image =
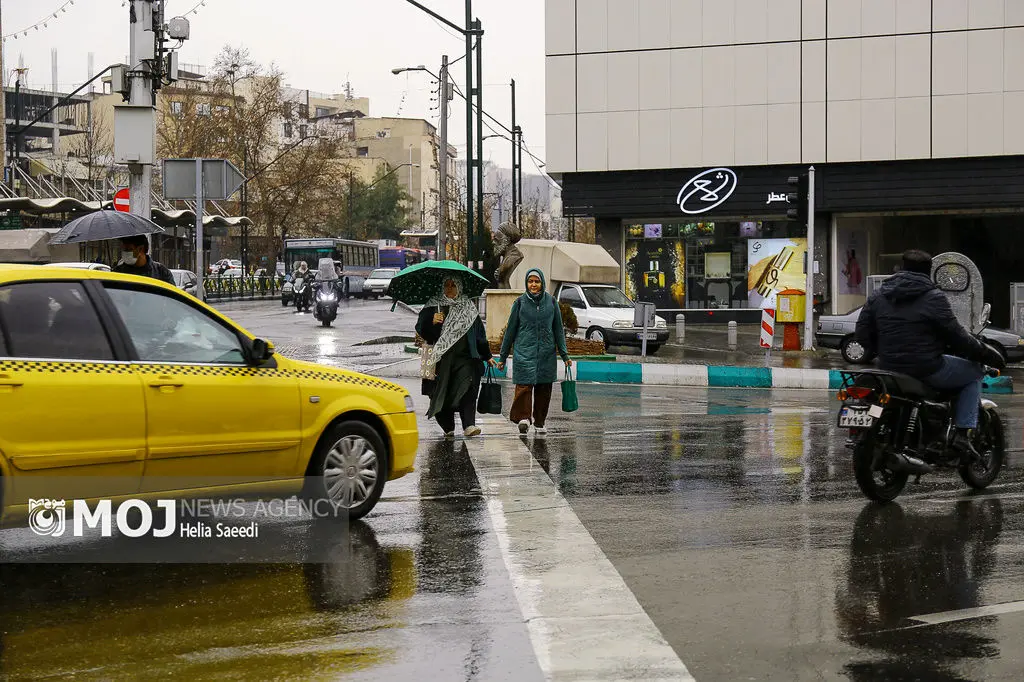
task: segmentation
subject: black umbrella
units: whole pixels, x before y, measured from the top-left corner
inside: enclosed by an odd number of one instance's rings
[[[120,211],[100,210],[86,215],[69,222],[50,240],[50,244],[60,244],[119,239],[131,236],[163,233],[164,229],[152,221],[136,215]]]

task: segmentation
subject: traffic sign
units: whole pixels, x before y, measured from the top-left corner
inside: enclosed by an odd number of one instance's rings
[[[246,179],[238,169],[229,161],[222,159],[165,159],[163,163],[163,191],[165,199],[195,200],[197,195],[196,163],[201,161],[202,197],[206,200],[224,200],[229,198],[241,188]]]
[[[113,197],[113,204],[115,210],[123,212],[130,212],[129,197],[130,195],[129,188],[125,187],[118,190]]]

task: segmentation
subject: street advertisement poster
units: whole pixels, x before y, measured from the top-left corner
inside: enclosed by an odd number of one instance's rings
[[[732,256],[731,252],[705,252],[705,278],[709,280],[718,279],[729,279],[731,275],[731,264]]]
[[[840,269],[839,284],[839,295],[866,295],[866,278],[863,268],[862,263],[867,253],[867,231],[839,228],[837,238],[837,244]]]
[[[625,294],[634,301],[640,300],[653,302],[658,309],[679,309],[685,306],[685,254],[683,240],[626,240]]]
[[[806,289],[805,258],[807,247],[806,238],[783,238],[779,239],[748,239],[748,303],[750,308],[761,308],[766,301],[772,300],[779,291],[797,290],[803,293]]]

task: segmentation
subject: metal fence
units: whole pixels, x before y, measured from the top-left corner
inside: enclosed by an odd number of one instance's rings
[[[203,282],[207,301],[271,299],[279,297],[284,283],[284,278],[279,276],[207,276]]]

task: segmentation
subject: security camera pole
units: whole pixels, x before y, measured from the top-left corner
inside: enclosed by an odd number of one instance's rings
[[[141,146],[148,144],[148,153],[141,148],[133,160],[128,160],[129,178],[130,213],[148,219],[152,219],[151,206],[152,162],[155,155],[155,94],[153,88],[154,67],[157,57],[157,33],[154,29],[154,25],[158,26],[163,14],[163,0],[130,0],[129,10],[130,32],[130,61],[127,74],[129,93],[128,105],[139,108],[132,114],[135,124],[131,127],[142,134],[134,140]],[[147,120],[149,135],[145,134]]]

